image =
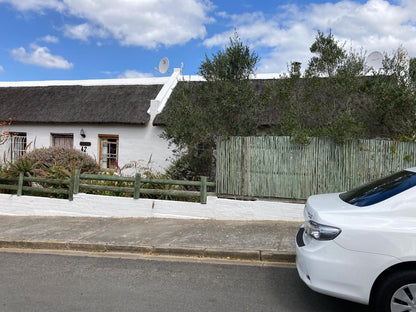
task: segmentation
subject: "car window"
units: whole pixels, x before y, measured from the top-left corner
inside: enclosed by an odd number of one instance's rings
[[[367,206],[378,203],[402,192],[416,185],[416,174],[408,171],[402,171],[392,175],[379,179],[369,183],[347,192],[340,194],[340,198],[347,203],[360,207]]]

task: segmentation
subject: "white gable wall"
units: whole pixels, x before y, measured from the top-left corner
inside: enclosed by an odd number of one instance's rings
[[[67,134],[73,134],[74,139],[73,146],[76,150],[81,150],[80,142],[89,142],[92,144],[86,148],[86,152],[99,162],[99,135],[119,135],[119,165],[121,168],[125,165],[132,162],[136,162],[141,166],[145,166],[151,160],[150,166],[157,171],[164,171],[170,163],[169,158],[173,156],[167,142],[159,137],[162,132],[162,128],[152,126],[116,125],[102,125],[80,124],[61,125],[57,124],[49,124],[45,125],[12,125],[7,128],[12,132],[25,132],[27,135],[27,142],[31,144],[29,149],[52,146],[52,133]],[[8,152],[9,144],[5,144],[0,146],[1,163],[3,163],[5,154],[8,161],[10,156]],[[86,137],[82,138],[80,134],[80,129],[84,129]],[[133,174],[135,170],[128,170],[123,173],[129,174]]]

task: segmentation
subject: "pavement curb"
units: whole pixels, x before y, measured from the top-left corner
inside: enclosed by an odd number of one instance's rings
[[[120,252],[144,254],[157,255],[165,255],[189,257],[212,258],[217,258],[233,260],[250,260],[255,261],[295,263],[295,253],[273,250],[224,249],[220,248],[176,247],[166,247],[144,246],[125,245],[89,243],[54,241],[16,240],[3,240],[0,240],[0,248],[32,249],[81,251],[94,252]]]

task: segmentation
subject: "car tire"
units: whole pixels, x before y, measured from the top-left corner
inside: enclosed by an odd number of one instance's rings
[[[404,271],[397,272],[386,277],[379,286],[374,295],[373,302],[373,309],[377,312],[415,311],[416,311],[416,270],[406,270]]]

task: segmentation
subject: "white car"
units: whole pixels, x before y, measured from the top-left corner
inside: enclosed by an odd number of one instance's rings
[[[300,229],[296,238],[296,263],[300,278],[312,289],[321,293],[364,304],[371,304],[376,311],[416,311],[416,166],[362,186],[346,193],[315,195],[308,198],[304,211],[305,223]]]

